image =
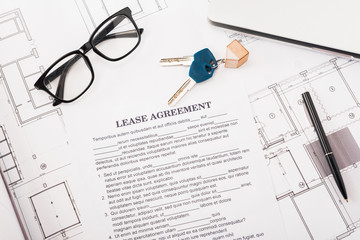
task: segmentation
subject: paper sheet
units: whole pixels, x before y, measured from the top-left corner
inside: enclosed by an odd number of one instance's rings
[[[327,55],[313,53],[314,58],[308,58],[312,66],[294,66],[286,70],[293,73],[285,77],[270,81],[261,85],[254,81],[248,83],[252,89],[259,88],[250,94],[249,98],[254,112],[254,123],[258,126],[259,140],[263,147],[263,152],[275,189],[275,195],[282,210],[288,232],[289,239],[359,239],[359,214],[360,210],[359,191],[356,185],[359,181],[359,156],[358,91],[359,62]],[[313,127],[307,117],[301,95],[304,91],[309,91],[315,99],[315,106],[318,112],[344,179],[347,191],[351,196],[348,203],[343,198],[332,176]],[[316,63],[312,63],[313,59],[318,59]]]
[[[339,239],[354,240],[359,238],[359,217],[360,210],[359,189],[356,185],[359,181],[359,125],[358,121],[359,97],[359,62],[317,52],[313,50],[266,40],[258,40],[245,45],[255,60],[240,72],[240,78],[245,80],[253,112],[254,122],[257,126],[258,138],[262,145],[263,153],[275,190],[275,196],[282,211],[289,239]],[[329,171],[315,132],[306,114],[301,95],[304,91],[310,91],[315,101],[315,106],[318,112],[342,173],[348,193],[352,195],[347,203],[341,195]]]
[[[288,239],[335,239],[356,240],[360,238],[359,234],[358,148],[359,143],[358,108],[358,90],[359,63],[297,47],[265,40],[259,40],[210,26],[206,18],[206,1],[139,0],[113,1],[31,1],[1,1],[0,22],[0,125],[3,134],[0,139],[0,163],[15,198],[21,216],[31,239],[101,239],[118,234],[132,234],[123,237],[146,236],[148,227],[135,222],[135,216],[125,220],[119,217],[118,206],[130,196],[124,195],[134,190],[147,192],[135,192],[127,202],[141,208],[136,213],[143,212],[139,220],[159,229],[177,229],[162,236],[184,233],[188,236],[207,238],[211,228],[220,230],[226,227],[227,231],[213,233],[214,237],[250,239],[252,234],[261,239],[274,239],[273,234],[282,234],[284,223]],[[74,103],[52,107],[49,96],[33,88],[33,84],[44,70],[56,59],[86,42],[94,29],[107,15],[127,5],[132,9],[138,26],[145,29],[140,47],[121,62],[111,63],[90,52],[89,56],[95,71],[95,82],[86,94]],[[187,67],[161,68],[158,63],[159,58],[190,55],[207,46],[217,58],[225,57],[225,46],[235,38],[240,39],[250,53],[249,61],[239,69],[217,69],[212,79],[196,86],[173,108],[167,107],[167,100],[187,78]],[[339,157],[344,179],[349,195],[349,204],[343,201],[319,154],[316,136],[304,115],[300,94],[307,90],[315,94],[325,130],[335,144],[334,151],[348,152],[348,157]],[[97,160],[101,156],[111,156],[97,150],[105,145],[121,152],[112,159],[128,162],[117,167],[107,168],[109,159]],[[164,193],[156,194],[151,173],[162,179]],[[122,127],[117,126],[138,116],[146,116],[147,121]],[[130,189],[121,189],[119,198],[113,179],[114,168],[120,183]],[[1,237],[21,233],[9,230],[13,226],[9,220],[10,228],[1,227]],[[205,105],[203,109],[185,113],[184,109],[199,104]],[[210,190],[202,189],[203,196],[196,195],[195,182],[199,187],[213,186]],[[178,202],[166,205],[175,187],[180,187],[173,197]],[[131,174],[136,174],[139,183],[126,182]],[[279,222],[276,204],[281,208],[283,223]],[[210,137],[200,136],[214,133],[214,141],[204,141]],[[188,165],[189,177],[179,173]],[[233,155],[241,159],[224,164]],[[13,214],[2,210],[4,220]],[[246,92],[249,96],[253,114],[249,109]],[[145,167],[145,163],[150,167],[139,171],[135,166]],[[177,115],[167,111],[180,108]],[[164,134],[171,138],[156,141]],[[131,206],[122,205],[131,215]],[[223,163],[204,167],[204,163]],[[205,150],[214,156],[200,155]],[[166,217],[169,227],[160,222]],[[157,129],[135,132],[149,127]],[[162,113],[154,120],[150,116]],[[231,165],[237,161],[239,166],[235,168]],[[206,177],[216,183],[205,182]],[[149,169],[160,169],[153,174]],[[187,203],[198,208],[187,208]],[[135,158],[144,162],[131,162]],[[151,136],[143,140],[135,138]],[[166,164],[160,167],[156,161]],[[260,209],[253,210],[261,202]],[[169,144],[160,147],[157,143]],[[263,149],[259,156],[257,149]],[[215,197],[210,201],[207,196]],[[175,216],[184,216],[175,220]],[[188,226],[196,228],[186,230]]]
[[[3,179],[1,176],[0,181],[0,210],[1,214],[0,223],[1,228],[0,231],[2,238],[7,239],[20,239],[18,240],[24,239],[23,233],[20,226],[19,221],[17,217],[10,199],[8,193],[7,195],[7,191],[5,183],[4,184]]]
[[[87,186],[91,188],[92,194],[88,196],[83,195],[78,198],[80,204],[89,208],[84,214],[83,223],[87,233],[95,234],[99,238],[118,236],[122,239],[144,239],[152,237],[156,239],[188,238],[221,239],[282,238],[282,224],[278,216],[277,208],[271,195],[272,191],[266,172],[259,172],[265,167],[260,160],[261,156],[249,143],[253,141],[251,127],[246,130],[242,127],[248,124],[250,119],[229,107],[231,102],[240,101],[237,95],[224,99],[215,98],[211,101],[196,103],[189,105],[180,105],[176,108],[164,109],[151,108],[144,112],[124,114],[121,120],[118,114],[102,113],[95,119],[98,124],[98,128],[91,128],[78,122],[71,123],[77,128],[72,129],[74,146],[79,154],[77,159]],[[102,225],[104,231],[89,229],[96,225]],[[270,220],[276,222],[277,230],[273,231],[273,225],[267,223]],[[241,113],[247,112],[247,106],[242,106]]]
[[[235,239],[283,239],[283,226],[265,165],[259,150],[243,80],[239,76],[240,70],[218,68],[212,79],[193,88],[175,108],[167,106],[167,100],[187,78],[188,67],[161,68],[158,63],[159,58],[190,55],[207,46],[219,58],[226,56],[225,48],[234,36],[208,25],[206,17],[206,1],[69,1],[54,2],[40,1],[30,3],[23,1],[2,2],[0,47],[2,52],[0,64],[1,82],[1,125],[7,131],[6,139],[11,145],[11,154],[1,158],[7,180],[16,196],[16,201],[30,239],[143,239],[151,236],[156,239],[176,238]],[[67,52],[76,49],[87,41],[92,31],[106,16],[128,5],[132,10],[138,26],[145,29],[140,46],[131,55],[119,62],[108,62],[91,52],[89,56],[95,71],[95,82],[84,96],[74,103],[53,107],[47,94],[33,89],[33,84],[44,70],[55,60]],[[252,65],[250,55],[249,61],[243,67]],[[244,43],[252,39],[243,38]]]

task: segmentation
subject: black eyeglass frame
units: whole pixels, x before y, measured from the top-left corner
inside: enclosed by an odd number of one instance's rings
[[[106,19],[94,30],[89,39],[89,41],[84,44],[77,50],[72,51],[64,55],[57,60],[52,64],[47,69],[39,78],[34,85],[36,89],[45,91],[49,95],[54,98],[53,107],[61,103],[68,103],[72,102],[76,100],[81,96],[89,89],[92,84],[94,80],[94,72],[93,68],[89,59],[85,54],[92,49],[96,54],[105,59],[109,61],[118,61],[126,57],[130,54],[137,48],[140,43],[143,30],[142,28],[138,28],[133,18],[132,17],[130,7],[126,7],[110,16]],[[50,71],[60,62],[71,55],[81,56],[71,60],[77,61],[82,57],[91,74],[91,79],[87,87],[76,97],[69,100],[62,99],[58,97],[49,90],[44,83],[45,79],[50,77],[49,82],[60,75],[65,64],[59,67],[59,70],[53,72],[48,76],[47,76]],[[128,52],[122,56],[118,58],[111,58],[105,55],[100,51],[96,47],[97,42],[95,36],[104,35],[108,33],[117,26],[119,22],[115,25],[115,20],[124,15],[134,26],[138,37],[138,41],[132,49]],[[105,24],[109,25],[99,32],[99,31]],[[114,19],[110,22],[108,21]]]

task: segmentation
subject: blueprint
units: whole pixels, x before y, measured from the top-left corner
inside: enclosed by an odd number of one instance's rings
[[[25,1],[1,1],[2,8],[0,14],[0,91],[0,165],[7,183],[12,191],[14,199],[26,229],[31,239],[66,239],[82,235],[80,214],[72,190],[72,182],[74,178],[71,173],[72,158],[67,139],[63,113],[61,107],[52,107],[52,99],[34,88],[34,83],[50,63],[67,51],[74,49],[67,49],[63,41],[69,41],[69,36],[79,39],[84,42],[88,39],[92,30],[104,19],[111,14],[126,6],[130,6],[133,10],[133,15],[135,19],[143,18],[167,8],[166,1],[123,1],[119,4],[112,1],[72,1],[57,2],[50,6],[42,1],[32,3],[31,6],[26,6]],[[9,233],[19,230],[18,226],[9,221]],[[54,36],[59,35],[60,42],[55,39],[53,44],[59,47],[50,49],[52,45],[45,42],[54,40]],[[57,29],[67,30],[66,25],[73,26],[68,33],[60,33]],[[49,26],[44,19],[50,19],[53,25]],[[12,235],[2,235],[10,240]],[[10,207],[2,202],[2,206]],[[38,18],[33,15],[43,15]]]
[[[27,238],[60,240],[69,239],[142,239],[155,233],[160,234],[157,239],[174,238],[186,235],[196,238],[213,236],[220,239],[244,238],[281,239],[285,232],[266,224],[269,218],[278,226],[282,224],[279,211],[267,178],[256,178],[257,174],[264,175],[266,169],[264,163],[249,161],[260,152],[254,142],[256,135],[248,128],[250,135],[246,137],[237,134],[243,125],[251,125],[250,105],[244,105],[242,111],[248,113],[243,115],[229,104],[236,101],[247,102],[246,92],[233,88],[233,98],[224,98],[216,93],[216,88],[225,90],[226,86],[219,81],[213,81],[194,89],[178,108],[178,112],[187,110],[191,113],[174,117],[172,122],[166,122],[164,118],[153,122],[161,137],[153,134],[147,140],[156,142],[168,138],[175,138],[160,144],[169,144],[175,150],[165,153],[159,145],[149,144],[146,152],[132,146],[127,140],[134,145],[143,145],[143,128],[120,132],[117,141],[105,146],[112,139],[105,134],[109,129],[114,133],[115,120],[131,118],[131,114],[148,114],[151,109],[156,119],[169,113],[168,98],[186,78],[188,70],[183,68],[160,68],[158,61],[162,57],[192,54],[202,48],[209,47],[216,56],[225,56],[225,46],[235,38],[246,44],[257,40],[239,34],[213,28],[207,23],[205,11],[198,15],[199,8],[205,8],[207,1],[194,3],[168,0],[95,0],[38,1],[32,2],[16,0],[1,2],[0,23],[0,166],[9,187]],[[51,63],[64,54],[78,48],[87,41],[95,27],[107,17],[128,5],[138,26],[145,29],[139,47],[123,61],[110,63],[102,59],[92,52],[88,54],[95,71],[95,81],[87,93],[75,103],[52,106],[53,99],[43,92],[35,89],[34,84]],[[152,164],[137,165],[128,160],[120,166],[109,167],[106,163],[124,158],[144,159],[135,156],[131,151],[137,154],[147,154],[155,159]],[[19,239],[18,227],[9,222],[7,226],[0,229],[1,238],[15,232],[12,238]],[[230,84],[236,84],[236,71],[224,71],[217,74]],[[110,154],[128,146],[130,152],[120,156]],[[5,217],[12,212],[8,202],[1,202],[9,211],[4,213]],[[251,205],[243,195],[250,195],[254,197]],[[185,23],[181,17],[187,14],[191,16]],[[178,159],[169,160],[177,150]],[[191,34],[198,36],[196,40],[186,37]],[[157,156],[163,156],[161,163],[155,161]],[[86,148],[88,140],[92,142],[92,148]],[[181,174],[187,169],[195,174]],[[196,27],[188,27],[193,22],[197,22]],[[93,137],[84,139],[90,132]],[[191,112],[201,107],[203,111]],[[152,150],[162,154],[151,154]],[[119,174],[115,180],[112,174]],[[115,188],[123,183],[123,188]],[[180,45],[174,48],[174,42]]]
[[[254,38],[235,32],[213,27],[206,20],[206,0],[199,2],[164,0],[109,0],[25,1],[1,1],[0,22],[0,165],[27,233],[30,239],[83,239],[92,230],[86,222],[89,216],[102,219],[113,212],[104,212],[104,202],[92,209],[82,204],[93,201],[99,202],[108,195],[96,190],[112,185],[113,177],[82,165],[89,159],[100,162],[106,154],[113,154],[102,145],[113,135],[103,133],[114,125],[114,117],[118,120],[132,117],[129,113],[149,113],[153,110],[167,109],[167,100],[187,78],[187,71],[182,68],[159,68],[159,58],[189,55],[205,47],[209,47],[218,58],[225,57],[225,46],[236,38],[250,51],[249,61],[239,69],[225,69],[220,65],[211,80],[193,89],[181,101],[181,107],[213,100],[214,110],[220,107],[214,103],[232,102],[221,110],[232,114],[202,114],[194,115],[191,124],[186,118],[182,119],[189,129],[170,133],[177,138],[171,144],[185,138],[189,145],[194,143],[196,122],[210,125],[215,128],[228,124],[222,133],[222,140],[229,140],[229,133],[235,135],[231,127],[235,126],[242,140],[256,138],[257,142],[251,146],[251,152],[259,151],[260,161],[250,166],[265,166],[269,176],[261,174],[252,178],[252,182],[271,183],[273,188],[262,185],[263,195],[253,200],[253,205],[263,198],[268,200],[262,207],[269,207],[268,212],[244,210],[248,216],[252,214],[268,224],[251,224],[250,218],[241,216],[231,221],[222,213],[202,211],[217,201],[202,202],[200,207],[185,209],[190,200],[206,201],[195,194],[178,202],[153,204],[149,210],[164,212],[168,218],[191,217],[194,211],[210,215],[200,219],[191,219],[172,225],[168,232],[181,239],[182,231],[192,230],[193,237],[206,236],[195,233],[193,226],[206,230],[220,226],[231,226],[236,229],[246,223],[252,229],[274,229],[281,235],[284,224],[288,239],[336,239],[353,240],[360,239],[360,193],[357,185],[359,181],[360,131],[360,95],[359,90],[360,62]],[[121,63],[109,64],[91,52],[89,56],[94,67],[96,80],[87,93],[73,104],[52,106],[52,98],[32,86],[50,64],[65,53],[76,49],[88,40],[94,28],[108,16],[128,5],[138,26],[145,28],[139,48]],[[316,135],[305,113],[301,93],[306,91],[311,93],[340,167],[349,196],[349,203],[343,200],[323,157]],[[184,152],[181,158],[165,164],[142,166],[157,169],[172,169],[176,173],[183,169],[175,163],[214,158],[213,164],[228,161],[225,157],[246,154],[249,150],[228,142],[218,142],[227,149],[213,156],[204,154],[198,159],[197,155]],[[238,197],[235,193],[250,186],[250,182],[241,182],[241,187],[231,185],[203,185],[213,188],[213,198],[222,197],[222,211],[232,214],[225,202]],[[193,175],[204,181],[218,181],[224,183],[246,172],[246,166],[238,168],[209,173],[198,171]],[[83,140],[87,127],[94,137],[90,153],[82,153],[73,141],[76,134]],[[144,234],[152,228],[119,219],[116,227],[131,240],[130,228],[143,227]],[[241,113],[246,113],[249,102],[254,114],[248,117],[254,121],[242,131],[239,125]],[[131,131],[124,131],[120,133],[119,141],[105,147],[117,152]],[[147,71],[139,80],[134,73],[134,64],[139,58],[143,59],[140,70]],[[267,238],[261,231],[236,239]],[[232,232],[225,231],[217,233],[219,239],[234,237]],[[80,176],[79,172],[102,179],[100,183]],[[279,207],[283,222],[279,224],[274,205]],[[104,198],[93,199],[81,193],[93,191],[92,197],[100,195]],[[2,206],[9,212],[10,203],[0,198]],[[154,200],[144,193],[133,197],[146,198],[149,202]],[[113,224],[96,232],[111,232]],[[170,127],[174,122],[164,122],[156,126]],[[116,208],[115,200],[108,199],[107,203]],[[250,101],[242,100],[246,89]],[[118,172],[132,170],[122,165]],[[141,134],[137,133],[138,140],[132,142],[140,145]],[[123,211],[134,209],[123,203]],[[105,112],[112,112],[113,118],[106,118]],[[136,199],[120,197],[134,204]],[[14,231],[18,231],[19,226],[8,225]],[[152,182],[138,178],[141,184]],[[147,216],[163,220],[155,214]],[[190,184],[197,183],[189,176]],[[173,186],[180,187],[178,183],[172,181]],[[159,228],[169,227],[159,223]],[[249,131],[254,126],[253,136]],[[203,168],[201,164],[192,167]],[[150,208],[144,204],[138,207]],[[192,26],[191,22],[200,24]],[[249,203],[246,197],[244,204]]]
[[[358,239],[360,224],[359,198],[360,194],[357,184],[360,179],[359,165],[360,157],[359,90],[360,63],[354,60],[338,58],[329,56],[327,60],[279,81],[270,84],[249,95],[250,102],[254,113],[254,121],[257,127],[259,140],[262,146],[264,157],[271,175],[275,191],[275,196],[282,210],[285,221],[288,228],[289,239]],[[334,152],[348,191],[350,195],[348,203],[344,200],[337,187],[326,161],[310,120],[305,113],[305,107],[300,94],[308,90],[312,95],[321,120]]]

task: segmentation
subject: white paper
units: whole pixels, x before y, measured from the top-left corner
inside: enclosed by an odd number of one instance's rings
[[[124,239],[139,239],[152,237],[156,239],[177,238],[227,238],[236,239],[249,237],[269,239],[282,238],[282,224],[278,216],[277,208],[271,195],[272,191],[266,172],[259,172],[265,167],[256,149],[251,127],[244,130],[243,126],[250,124],[250,119],[236,111],[232,111],[231,103],[239,100],[236,94],[232,97],[197,103],[188,106],[179,104],[177,108],[156,109],[152,107],[145,112],[122,114],[125,118],[119,119],[117,114],[99,112],[99,116],[94,119],[98,124],[97,129],[77,122],[71,122],[76,128],[72,129],[74,145],[78,153],[77,157],[86,185],[91,187],[92,195],[78,197],[80,205],[89,207],[84,214],[83,223],[87,233],[95,234],[98,238],[117,237]],[[269,220],[276,222],[277,230],[273,231],[273,225],[267,224]],[[99,225],[103,226],[102,231],[92,228]],[[240,111],[244,114],[248,110],[245,105]],[[131,125],[121,126],[125,123]]]
[[[246,84],[249,94],[249,98],[254,114],[254,121],[258,130],[258,138],[262,145],[264,155],[275,190],[275,195],[282,211],[289,239],[358,239],[359,229],[359,189],[356,185],[359,181],[359,131],[358,116],[359,62],[320,53],[312,50],[264,40],[259,40],[246,45],[255,60],[250,67],[243,70],[240,74],[242,79],[246,79]],[[328,168],[321,149],[312,144],[318,140],[305,109],[300,94],[306,91],[310,92],[327,135],[331,141],[331,145],[342,174],[349,197],[348,204],[343,198],[331,174],[323,169]]]
[[[225,46],[234,38],[223,30],[212,28],[206,20],[206,1],[189,2],[177,1],[68,1],[55,2],[39,1],[35,2],[17,1],[2,1],[1,26],[1,87],[0,102],[2,110],[0,120],[7,133],[7,139],[11,144],[12,158],[1,158],[7,172],[11,172],[6,179],[16,196],[16,202],[30,239],[96,239],[146,237],[160,229],[164,232],[156,236],[158,240],[184,234],[190,237],[226,239],[283,239],[283,226],[265,165],[259,150],[245,90],[238,70],[218,68],[212,79],[194,87],[174,109],[202,104],[206,108],[188,113],[176,109],[177,115],[152,120],[150,115],[171,110],[166,101],[188,77],[188,67],[161,68],[158,63],[160,58],[188,55],[207,47],[219,58],[226,54]],[[108,62],[92,52],[88,54],[95,72],[95,81],[87,93],[74,103],[52,107],[50,98],[43,92],[34,89],[33,84],[50,64],[65,53],[78,48],[89,39],[90,33],[106,16],[128,5],[132,10],[138,26],[145,29],[139,47],[129,56],[118,62]],[[150,173],[142,173],[147,168],[142,162],[98,170],[95,161],[97,156],[94,149],[115,144],[117,148],[130,145],[126,142],[130,135],[104,140],[93,141],[99,138],[148,128],[149,134],[168,134],[180,137],[181,131],[186,131],[190,140],[184,138],[187,143],[204,140],[193,145],[164,151],[168,157],[149,159],[146,165],[155,169],[168,167],[172,179],[158,175],[168,172],[163,168],[153,180]],[[168,185],[179,186],[186,181],[194,185],[185,187],[187,191],[173,196],[155,193],[155,179],[159,179]],[[142,192],[121,196],[126,190],[107,192],[113,188],[105,185],[113,182],[137,188],[125,180],[130,180],[129,174],[137,174]],[[116,205],[130,197],[133,206],[137,197],[142,200],[148,199],[149,204],[139,203],[143,208],[130,213],[135,215],[131,217],[116,212]],[[144,115],[148,116],[148,121],[124,127],[116,127],[124,120]],[[198,168],[181,172],[175,162],[184,162],[199,161],[187,165]],[[154,231],[144,225],[136,229],[134,224],[151,223],[151,217],[160,222],[153,222]],[[223,163],[232,153],[237,159],[228,163]],[[205,141],[209,135],[221,137],[212,141]],[[163,197],[150,200],[149,193]],[[144,213],[140,212],[157,209],[159,213]],[[112,175],[117,176],[126,178],[112,181]],[[206,188],[196,191],[195,183]],[[144,170],[128,170],[137,165]],[[154,187],[146,191],[146,182]],[[203,157],[209,166],[204,167],[202,161]],[[133,136],[142,136],[143,132],[139,132]],[[223,160],[221,164],[215,165],[217,160]],[[251,66],[251,56],[246,66]],[[196,127],[197,123],[209,125]],[[130,205],[120,207],[130,209]],[[191,208],[186,206],[190,200]],[[135,222],[139,217],[141,222]]]
[[[9,191],[7,191],[5,183],[4,184],[3,179],[1,176],[0,181],[0,213],[1,211],[0,226],[1,226],[0,231],[2,238],[7,239],[24,239],[23,233],[20,226],[19,220],[17,217],[12,204],[9,195],[6,193]]]

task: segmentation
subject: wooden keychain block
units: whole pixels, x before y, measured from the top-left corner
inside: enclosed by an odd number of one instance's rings
[[[227,46],[225,63],[225,67],[228,68],[238,68],[248,60],[249,52],[241,45],[239,41],[235,39]]]

